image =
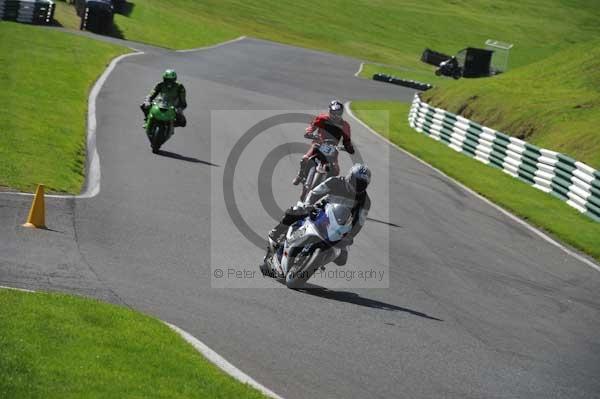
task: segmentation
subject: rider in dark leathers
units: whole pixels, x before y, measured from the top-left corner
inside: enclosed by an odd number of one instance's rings
[[[177,75],[175,71],[170,68],[163,73],[163,81],[158,83],[157,84],[141,106],[146,121],[153,100],[159,96],[175,107],[176,113],[175,127],[185,127],[187,123],[183,110],[187,108],[186,93],[185,87],[177,81]]]
[[[269,232],[269,245],[264,259],[266,260],[279,244],[287,230],[293,223],[306,217],[318,207],[323,206],[327,202],[337,203],[344,202],[352,204],[352,230],[335,246],[342,247],[342,253],[334,262],[339,265],[344,265],[347,260],[347,246],[351,245],[355,236],[359,233],[365,223],[371,204],[366,190],[371,178],[371,172],[367,166],[360,164],[354,164],[346,177],[331,177],[313,189],[308,195],[303,206],[296,206],[287,209],[279,224]]]

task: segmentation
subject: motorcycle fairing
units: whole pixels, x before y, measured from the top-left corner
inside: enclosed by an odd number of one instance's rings
[[[339,255],[339,248],[332,248],[335,243],[343,238],[352,228],[352,219],[351,217],[342,224],[338,223],[333,213],[331,204],[327,204],[324,209],[320,209],[315,218],[307,217],[300,222],[289,227],[283,249],[274,265],[284,275],[286,275],[292,260],[304,252],[308,255],[311,253],[315,245],[319,245],[326,249],[335,249],[333,256]],[[320,243],[315,242],[316,237]]]

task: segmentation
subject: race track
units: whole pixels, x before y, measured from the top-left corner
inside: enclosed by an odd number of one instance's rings
[[[83,293],[141,310],[184,328],[252,377],[285,398],[600,398],[600,274],[421,163],[385,143],[351,119],[353,138],[362,158],[373,168],[371,219],[351,249],[348,270],[375,270],[383,279],[326,278],[317,284],[334,288],[305,292],[288,290],[280,284],[254,274],[264,251],[251,240],[252,232],[264,236],[274,223],[273,215],[296,201],[300,191],[290,183],[296,172],[300,150],[309,146],[303,134],[302,115],[322,110],[330,100],[383,99],[411,101],[414,91],[354,77],[360,61],[254,39],[248,39],[198,52],[174,53],[145,48],[147,54],[130,57],[119,63],[99,94],[97,105],[97,142],[101,165],[101,190],[94,199],[47,199],[49,231],[22,230],[18,224],[26,215],[29,198],[0,194],[0,284]],[[138,104],[166,67],[174,67],[188,90],[188,127],[177,131],[160,156],[151,153],[143,132]],[[276,123],[243,146],[245,134],[251,127],[273,116]],[[231,180],[228,176],[233,148],[242,149]],[[227,190],[233,190],[241,219],[231,215],[232,203]],[[344,171],[351,165],[347,154],[341,154]],[[214,277],[217,269],[224,271],[223,278]]]

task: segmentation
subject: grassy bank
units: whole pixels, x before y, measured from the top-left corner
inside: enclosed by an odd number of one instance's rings
[[[18,292],[13,290],[0,289],[0,391],[0,398],[121,398],[125,397],[152,398],[263,398],[261,394],[220,371],[160,321],[125,308],[102,303],[94,300],[60,294]]]
[[[31,192],[37,183],[45,183],[49,191],[79,193],[84,179],[87,100],[90,88],[112,58],[129,50],[117,46],[53,30],[9,22],[0,22],[0,104],[0,121],[2,121],[0,147],[0,185]]]
[[[396,102],[374,102],[359,101],[351,103],[353,112],[367,124],[394,143],[464,184],[497,204],[537,226],[547,231],[561,240],[600,260],[600,224],[581,214],[563,202],[520,181],[494,168],[488,166],[455,151],[441,143],[415,131],[409,127],[407,120],[409,105]],[[381,120],[370,118],[369,110],[384,110],[390,112],[390,127],[381,124]]]
[[[447,85],[424,93],[423,98],[431,104],[455,113],[459,113],[482,124],[531,142],[541,147],[565,153],[596,168],[600,168],[600,136],[599,132],[600,120],[600,39],[591,42],[574,45],[538,62],[513,70],[506,74],[484,79],[465,79],[455,84]]]
[[[594,2],[583,0],[549,0],[545,2],[499,0],[492,2],[488,0],[458,1],[433,0],[426,2],[415,0],[385,0],[329,1],[307,0],[300,2],[283,2],[276,0],[170,0],[135,0],[130,2],[125,15],[117,15],[115,21],[119,31],[128,39],[150,43],[170,48],[191,48],[233,38],[243,34],[338,53],[389,64],[420,68],[419,56],[425,46],[441,51],[453,53],[469,45],[481,46],[488,37],[516,43],[511,63],[515,66],[523,65],[550,54],[574,42],[580,42],[600,33],[600,10]]]

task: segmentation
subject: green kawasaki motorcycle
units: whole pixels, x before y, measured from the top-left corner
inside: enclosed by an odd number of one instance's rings
[[[176,111],[174,107],[162,99],[157,99],[150,104],[147,120],[145,125],[146,133],[150,143],[153,153],[157,153],[162,145],[174,134],[174,125],[176,118]]]

